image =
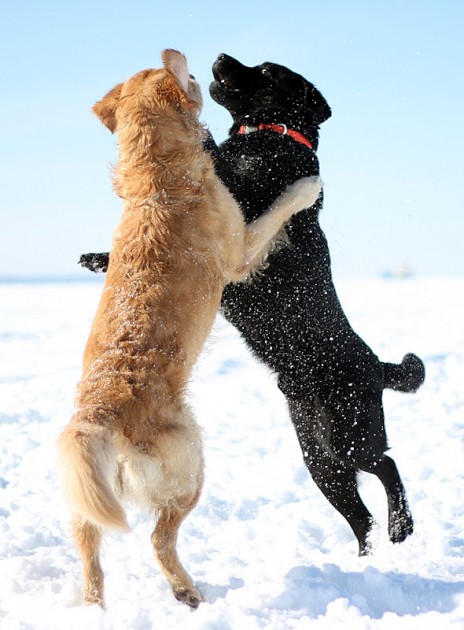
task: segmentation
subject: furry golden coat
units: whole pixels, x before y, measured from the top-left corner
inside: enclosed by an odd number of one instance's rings
[[[178,600],[196,608],[203,598],[180,563],[176,550],[177,529],[199,499],[203,480],[203,460],[201,432],[184,397],[191,371],[205,342],[219,308],[222,291],[227,283],[243,280],[263,258],[280,228],[295,212],[314,203],[321,191],[318,177],[296,182],[258,220],[246,227],[237,203],[215,174],[211,159],[203,150],[204,130],[198,119],[202,104],[199,86],[189,74],[185,56],[168,49],[163,54],[163,69],[141,71],[115,88],[94,106],[94,111],[110,130],[119,134],[119,160],[114,173],[114,188],[124,202],[123,216],[115,232],[110,263],[101,298],[84,354],[82,377],[77,390],[74,416],[59,438],[59,466],[64,494],[72,510],[74,534],[82,555],[84,571],[84,602],[104,605],[103,575],[98,554],[104,529],[130,530],[122,503],[130,500],[158,516],[152,540],[156,557]]]

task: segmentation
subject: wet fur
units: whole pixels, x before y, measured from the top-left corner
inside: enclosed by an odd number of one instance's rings
[[[407,354],[399,364],[383,363],[352,329],[339,301],[332,278],[329,248],[319,222],[322,201],[320,197],[315,205],[292,219],[287,228],[289,246],[269,255],[267,269],[250,283],[226,286],[222,299],[222,313],[239,331],[256,356],[276,374],[279,387],[286,397],[305,463],[318,488],[350,525],[358,541],[360,555],[370,553],[373,519],[359,495],[357,477],[358,471],[367,471],[378,476],[385,488],[389,511],[388,533],[392,542],[400,543],[413,532],[413,520],[407,504],[405,491],[395,463],[386,453],[388,448],[382,401],[383,388],[414,393],[426,378],[423,362],[414,354]],[[299,178],[320,173],[317,152],[320,126],[331,116],[330,107],[318,89],[300,75],[283,66],[267,62],[250,68],[229,56],[222,53],[213,65],[214,80],[210,88],[211,96],[232,114],[233,124],[228,137],[218,148],[210,137],[206,147],[214,156],[217,172],[239,202],[248,222],[253,221],[286,186]],[[283,124],[303,134],[312,144],[312,150],[275,131],[258,131],[244,135],[238,133],[241,126],[256,127],[261,123]],[[107,269],[109,254],[84,254],[80,263],[94,271]]]
[[[288,227],[289,247],[270,255],[266,271],[251,284],[227,286],[222,299],[223,313],[239,330],[256,355],[276,373],[281,391],[285,394],[305,462],[316,484],[330,502],[346,518],[357,539],[361,556],[370,552],[373,519],[359,496],[357,473],[363,470],[376,475],[385,487],[389,512],[388,534],[392,542],[400,543],[413,532],[413,521],[402,482],[394,460],[385,454],[388,449],[382,401],[384,387],[406,392],[416,391],[425,378],[424,364],[417,356],[408,353],[400,364],[383,363],[352,329],[344,313],[333,284],[328,243],[318,221],[323,202],[321,197],[312,208],[294,217]],[[285,67],[267,62],[251,68],[226,55],[220,55],[213,66],[214,80],[210,87],[211,96],[231,113],[233,122],[229,137],[214,151],[217,170],[243,208],[248,221],[253,220],[266,206],[268,195],[275,195],[296,178],[320,173],[317,152],[320,126],[331,116],[330,107],[318,89],[300,75]],[[242,125],[257,126],[261,123],[283,124],[303,134],[313,144],[311,149],[272,131],[257,131],[244,136],[237,133]]]
[[[193,608],[203,599],[179,561],[176,550],[177,531],[183,519],[197,503],[203,482],[203,461],[201,432],[185,400],[185,390],[192,370],[219,309],[223,286],[244,279],[262,260],[280,227],[298,210],[315,202],[320,192],[319,178],[309,178],[288,189],[258,220],[246,227],[239,207],[215,173],[211,158],[203,150],[204,130],[198,120],[202,100],[198,85],[189,75],[185,58],[173,50],[163,51],[163,69],[142,71],[114,88],[93,109],[110,131],[119,133],[119,160],[114,173],[114,188],[124,202],[124,213],[114,236],[111,261],[97,312],[84,353],[82,378],[78,386],[74,416],[59,438],[60,471],[64,492],[73,513],[74,535],[82,554],[84,573],[84,602],[104,605],[103,573],[98,556],[103,530],[130,530],[122,503],[128,500],[157,515],[157,523],[152,536],[153,550],[177,598]]]

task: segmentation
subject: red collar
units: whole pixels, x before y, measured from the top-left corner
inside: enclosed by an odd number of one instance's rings
[[[296,141],[312,149],[312,143],[302,134],[296,131],[287,128],[286,124],[268,124],[262,123],[255,127],[243,125],[242,124],[238,131],[238,134],[245,135],[256,131],[265,130],[272,130],[278,133],[283,135],[287,135],[291,137]]]

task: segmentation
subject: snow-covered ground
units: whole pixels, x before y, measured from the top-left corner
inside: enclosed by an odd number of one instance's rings
[[[108,611],[80,606],[80,560],[69,537],[69,515],[58,490],[55,471],[55,439],[72,414],[74,390],[80,374],[80,359],[101,289],[101,283],[37,284],[0,284],[0,628],[5,629],[107,629],[128,630],[185,628],[208,630],[387,628],[443,629],[464,627],[464,279],[410,279],[337,282],[338,292],[353,325],[383,360],[398,361],[410,350],[425,358],[427,382],[416,396],[387,392],[384,396],[391,452],[400,469],[415,519],[415,534],[402,545],[392,546],[386,538],[386,500],[378,480],[365,475],[362,494],[379,522],[378,546],[373,557],[357,558],[357,544],[348,526],[319,493],[304,466],[284,400],[267,371],[252,359],[235,331],[219,319],[193,379],[190,397],[205,433],[206,483],[200,504],[183,525],[178,547],[181,558],[207,599],[195,613],[174,600],[152,556],[149,539],[152,527],[150,519],[132,509],[128,511],[133,534],[109,536],[104,551]]]

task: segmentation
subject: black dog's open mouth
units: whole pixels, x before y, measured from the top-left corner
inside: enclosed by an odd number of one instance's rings
[[[234,85],[234,81],[231,76],[220,72],[219,68],[215,65],[212,69],[214,80],[210,87],[214,89],[219,92],[230,93],[236,93],[240,91],[240,89]]]
[[[233,88],[225,82],[223,81],[215,81],[210,84],[210,89],[213,89],[216,93],[229,94],[234,93],[238,93],[241,91],[237,88]]]
[[[218,72],[214,72],[215,81],[211,82],[211,88],[213,88],[219,92],[237,93],[241,90],[234,86],[230,78],[225,77],[221,77]]]

